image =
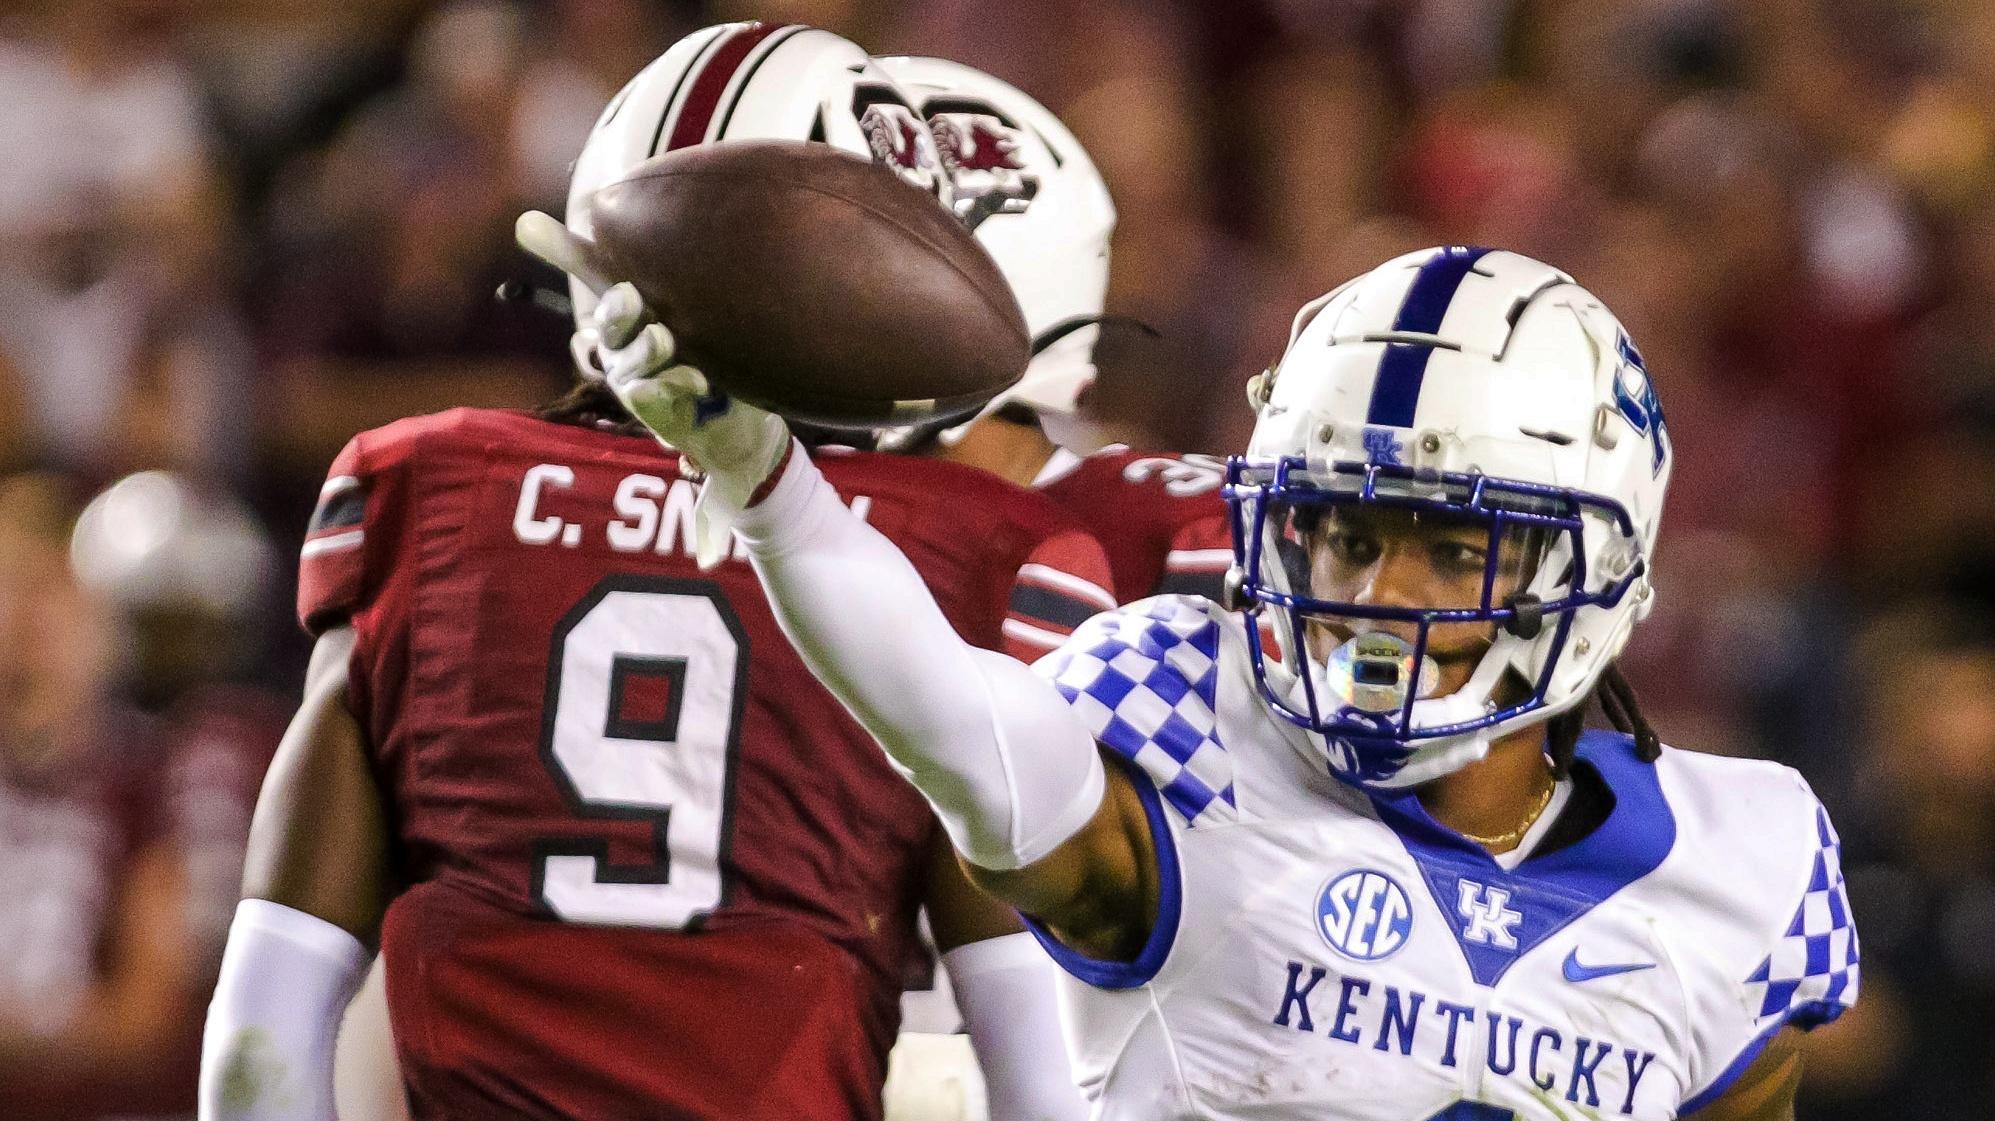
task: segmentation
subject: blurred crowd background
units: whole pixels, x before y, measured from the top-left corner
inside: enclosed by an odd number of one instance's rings
[[[70,1118],[186,1112],[202,1006],[230,911],[252,793],[296,690],[307,644],[289,616],[292,558],[325,465],[355,430],[456,404],[533,406],[567,383],[563,322],[492,294],[503,280],[537,280],[508,235],[522,207],[560,208],[569,159],[614,89],[681,33],[721,18],[800,20],[845,33],[878,53],[940,53],[1008,77],[1064,115],[1104,169],[1121,210],[1110,304],[1161,332],[1112,335],[1088,418],[1094,439],[1221,454],[1245,443],[1244,379],[1277,354],[1296,305],[1392,254],[1438,242],[1501,245],[1560,263],[1614,307],[1647,355],[1677,447],[1656,612],[1626,663],[1664,737],[1688,748],[1772,757],[1802,767],[1839,821],[1863,942],[1865,997],[1857,1012],[1816,1037],[1803,1120],[1995,1117],[1995,492],[1995,4],[1966,0],[749,0],[702,4],[614,0],[13,0],[0,6],[0,898],[0,1114]]]

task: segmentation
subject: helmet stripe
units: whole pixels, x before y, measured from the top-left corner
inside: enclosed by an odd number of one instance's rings
[[[674,81],[670,92],[664,102],[646,158],[654,157],[660,152],[660,145],[664,142],[666,129],[674,120],[676,110],[681,104],[680,95],[691,78],[703,69],[705,60],[711,58],[718,44],[723,44],[734,28],[723,24],[698,50],[692,63],[682,70]]]
[[[1422,264],[1404,299],[1393,326],[1394,333],[1437,335],[1453,298],[1473,266],[1491,250],[1477,247],[1452,246],[1441,250]],[[1425,343],[1388,343],[1379,364],[1368,409],[1367,423],[1402,428],[1412,427],[1425,371],[1433,348]]]
[[[783,26],[756,23],[747,25],[730,33],[729,38],[714,51],[686,94],[686,100],[663,151],[674,151],[701,143],[729,82],[754,47]]]
[[[776,35],[768,39],[752,62],[748,63],[724,112],[720,114],[719,124],[714,130],[714,138],[718,140],[727,138],[729,125],[735,111],[741,104],[754,78],[755,73],[777,52],[783,42],[811,29],[805,25],[793,24],[780,27]]]

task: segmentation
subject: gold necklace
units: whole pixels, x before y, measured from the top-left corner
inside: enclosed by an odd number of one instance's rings
[[[1556,780],[1547,775],[1548,781],[1536,803],[1520,824],[1508,832],[1487,837],[1462,831],[1462,836],[1492,851],[1507,851],[1520,841],[1537,822],[1549,803],[1556,788]]]

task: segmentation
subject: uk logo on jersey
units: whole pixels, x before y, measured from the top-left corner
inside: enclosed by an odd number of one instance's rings
[[[1326,884],[1317,899],[1316,918],[1319,932],[1332,949],[1356,961],[1378,961],[1391,955],[1405,944],[1411,931],[1412,911],[1406,892],[1393,878],[1376,870],[1360,869],[1343,873]]]
[[[1511,895],[1509,891],[1463,879],[1458,882],[1457,912],[1467,923],[1461,935],[1463,942],[1490,945],[1507,950],[1515,950],[1518,945],[1516,929],[1523,920],[1523,913],[1509,907]]]

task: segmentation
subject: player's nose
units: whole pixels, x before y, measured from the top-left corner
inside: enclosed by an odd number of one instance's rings
[[[1440,606],[1426,600],[1432,582],[1420,549],[1409,545],[1397,543],[1385,546],[1370,568],[1353,601],[1364,606],[1417,609]],[[1413,624],[1390,620],[1378,620],[1376,625],[1367,629],[1393,633],[1410,641],[1413,635],[1399,633],[1413,630]]]

